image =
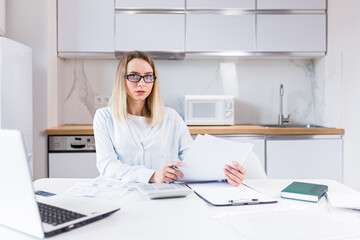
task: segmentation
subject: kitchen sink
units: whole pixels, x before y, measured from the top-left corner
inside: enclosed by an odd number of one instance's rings
[[[309,124],[302,125],[300,124],[288,124],[284,125],[272,124],[267,124],[263,125],[259,125],[266,128],[325,128],[327,127],[317,125]]]

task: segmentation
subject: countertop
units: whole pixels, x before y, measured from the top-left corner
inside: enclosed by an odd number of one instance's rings
[[[232,126],[188,126],[191,134],[247,134],[270,135],[344,135],[344,129],[336,128],[279,128],[265,127],[257,125],[236,125]],[[93,129],[92,125],[64,125],[57,127],[51,128],[46,130],[47,135],[93,135]]]

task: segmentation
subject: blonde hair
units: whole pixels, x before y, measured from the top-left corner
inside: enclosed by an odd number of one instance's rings
[[[158,79],[157,72],[154,61],[147,53],[139,51],[132,51],[125,54],[120,61],[117,68],[115,77],[113,85],[112,94],[109,102],[109,106],[111,107],[116,120],[122,122],[126,122],[127,120],[128,107],[127,96],[125,81],[126,81],[125,77],[127,69],[128,64],[131,60],[136,58],[144,60],[149,63],[153,70],[153,74],[156,76],[156,80],[154,81],[152,90],[149,96],[146,98],[144,108],[145,106],[145,114],[149,119],[150,126],[154,126],[161,123],[163,119],[164,113],[163,105],[161,100]]]

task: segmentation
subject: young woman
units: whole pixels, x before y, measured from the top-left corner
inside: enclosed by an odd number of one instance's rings
[[[97,110],[94,119],[93,125],[95,138],[97,159],[97,166],[101,175],[130,181],[158,183],[163,182],[174,182],[184,175],[173,166],[182,166],[181,162],[192,144],[193,140],[185,123],[175,110],[163,106],[161,101],[157,73],[154,61],[148,54],[138,51],[128,52],[121,60],[116,72],[111,99],[108,107]],[[245,170],[239,163],[233,163],[237,169],[227,166],[224,170],[227,181],[234,186],[239,186],[245,177]],[[206,171],[206,165],[203,170]]]

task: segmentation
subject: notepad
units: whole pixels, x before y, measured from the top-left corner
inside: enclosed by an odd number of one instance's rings
[[[313,202],[318,202],[321,197],[328,191],[328,187],[327,185],[315,184],[311,183],[297,182],[295,181],[285,188],[281,193],[281,197],[290,199],[306,201]]]
[[[200,183],[186,184],[194,190],[197,195],[205,201],[209,203],[214,206],[229,206],[250,205],[270,203],[276,203],[277,201],[269,197],[264,195],[249,187],[243,184],[237,187],[232,186],[226,182],[214,182],[210,183]]]

